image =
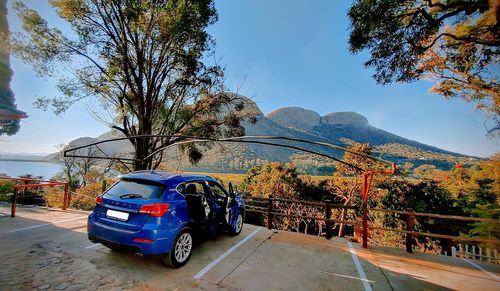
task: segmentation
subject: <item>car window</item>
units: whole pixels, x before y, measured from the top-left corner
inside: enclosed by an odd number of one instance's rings
[[[208,183],[211,190],[214,194],[220,197],[226,197],[227,195],[225,191],[223,190],[221,186],[216,183],[209,181]]]
[[[178,184],[176,188],[176,189],[180,194],[185,195],[185,191],[186,185],[183,183],[179,184]]]
[[[123,197],[128,194],[136,194],[142,196],[138,198],[148,199],[159,198],[161,194],[162,186],[142,180],[127,180],[123,179],[114,185],[103,194],[106,196],[119,197]]]
[[[201,181],[195,181],[193,182],[186,183],[184,187],[183,188],[184,192],[181,193],[183,194],[187,194],[185,193],[192,194],[205,194],[205,189]]]

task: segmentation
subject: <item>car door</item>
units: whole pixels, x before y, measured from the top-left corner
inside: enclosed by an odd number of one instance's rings
[[[214,181],[206,181],[214,198],[218,213],[218,217],[222,218],[225,223],[234,230],[236,226],[238,214],[238,207],[236,202],[234,198],[218,183]]]

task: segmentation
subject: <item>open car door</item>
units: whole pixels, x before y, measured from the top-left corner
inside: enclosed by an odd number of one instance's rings
[[[228,208],[229,210],[228,223],[230,230],[231,233],[235,235],[239,234],[241,232],[242,224],[243,224],[242,217],[239,212],[239,207],[235,197],[236,196],[231,182],[229,182],[229,195]]]

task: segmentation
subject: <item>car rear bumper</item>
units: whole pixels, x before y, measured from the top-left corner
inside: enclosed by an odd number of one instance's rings
[[[143,228],[137,231],[131,231],[118,228],[98,222],[94,217],[92,213],[88,218],[87,228],[89,240],[101,243],[108,243],[127,247],[144,254],[160,254],[169,252],[172,244],[177,234],[177,229],[172,229],[162,230],[154,229],[155,225],[151,224],[145,224]],[[148,240],[152,240],[152,242],[138,242],[133,240],[135,239]]]

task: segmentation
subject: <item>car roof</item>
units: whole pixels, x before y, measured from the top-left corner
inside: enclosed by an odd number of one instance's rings
[[[214,178],[207,175],[196,174],[186,173],[176,173],[160,171],[152,170],[144,170],[142,171],[136,171],[120,176],[120,178],[129,179],[136,179],[152,181],[159,182],[166,185],[168,184],[171,185],[186,182],[198,180],[206,180],[210,181],[219,182]]]

